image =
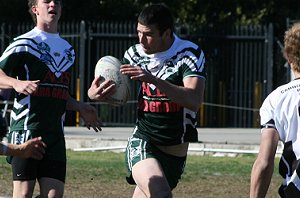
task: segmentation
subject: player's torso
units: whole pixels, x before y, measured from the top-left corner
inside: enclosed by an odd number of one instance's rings
[[[37,91],[33,95],[15,94],[14,108],[11,114],[12,121],[11,126],[12,130],[43,129],[62,128],[62,117],[65,111],[66,102],[69,95],[69,86],[71,77],[70,68],[73,65],[75,56],[73,48],[57,34],[51,34],[40,32],[35,29],[15,39],[13,43],[6,49],[0,60],[0,66],[8,75],[21,80],[40,80]]]
[[[284,149],[280,160],[279,167],[279,172],[286,181],[288,183],[293,182],[298,183],[300,182],[299,177],[292,177],[292,174],[298,174],[294,170],[298,167],[300,156],[300,80],[294,80],[287,84],[279,87],[275,90],[268,96],[264,102],[260,111],[261,117],[261,124],[263,124],[269,120],[273,119],[276,128],[279,134],[281,140],[284,144]]]
[[[265,108],[269,114],[274,114],[274,119],[276,128],[279,132],[281,140],[285,142],[297,140],[297,136],[300,136],[300,80],[295,80],[287,84],[276,89],[268,98],[270,105]],[[300,146],[299,149],[300,151]],[[300,152],[299,155],[300,157]]]
[[[292,184],[287,188],[293,188],[293,184],[298,184],[300,181],[298,174],[300,157],[300,80],[298,79],[293,81],[276,89],[274,94],[269,99],[274,107],[275,121],[275,125],[279,133],[280,137],[284,144],[284,149],[280,160],[279,167],[279,172],[286,181],[282,183]]]
[[[140,137],[148,139],[157,144],[167,144],[172,145],[192,141],[197,141],[197,132],[195,128],[196,122],[196,113],[189,110],[170,100],[167,95],[159,90],[155,85],[143,82],[142,81],[138,99],[138,126],[137,134],[140,134]],[[139,66],[153,75],[178,86],[183,86],[183,78],[193,73],[191,68],[192,66],[186,63],[184,57],[187,57],[188,52],[184,49],[174,47],[173,49],[166,52],[157,54],[154,56],[145,56],[143,53],[139,54],[142,50],[137,48],[136,55],[138,56],[132,56],[133,61],[130,63]]]

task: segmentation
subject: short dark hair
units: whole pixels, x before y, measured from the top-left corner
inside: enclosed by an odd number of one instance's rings
[[[142,10],[138,17],[138,23],[139,23],[146,26],[153,25],[155,25],[157,27],[161,34],[167,30],[168,29],[170,29],[173,33],[174,31],[174,20],[172,14],[170,10],[166,5],[161,3],[162,4],[153,4],[146,7]]]

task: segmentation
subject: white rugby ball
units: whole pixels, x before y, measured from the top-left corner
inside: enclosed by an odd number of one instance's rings
[[[99,82],[102,82],[109,79],[113,80],[116,85],[116,91],[107,101],[108,103],[114,106],[119,106],[124,105],[127,101],[129,97],[130,93],[129,80],[127,76],[122,74],[121,75],[120,68],[121,64],[120,60],[112,56],[105,56],[101,58],[100,58],[97,63],[95,67],[95,77],[100,75],[101,77],[101,81]]]

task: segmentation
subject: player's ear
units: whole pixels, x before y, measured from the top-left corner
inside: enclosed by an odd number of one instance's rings
[[[162,36],[166,38],[172,38],[172,33],[171,29],[168,29],[164,31]]]
[[[36,5],[34,5],[31,7],[32,13],[33,13],[37,15],[38,15],[38,11]]]

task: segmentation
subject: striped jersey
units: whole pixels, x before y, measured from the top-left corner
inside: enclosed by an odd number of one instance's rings
[[[0,59],[0,68],[9,76],[22,80],[40,80],[37,91],[31,95],[27,95],[15,93],[13,108],[11,114],[11,131],[24,130],[49,130],[62,131],[63,116],[66,109],[66,104],[69,94],[69,88],[71,76],[70,69],[74,62],[75,54],[73,47],[65,40],[60,37],[59,34],[53,34],[41,31],[36,26],[34,29],[16,38],[6,49]]]
[[[198,141],[198,137],[196,127],[196,114],[198,113],[183,107],[169,99],[167,95],[160,91],[155,85],[143,82],[141,82],[141,86],[138,97],[137,120],[134,136],[141,138],[158,145],[174,145],[186,142],[194,142]],[[204,54],[199,46],[189,41],[180,39],[175,35],[175,39],[171,47],[166,51],[153,54],[146,54],[139,43],[129,48],[124,55],[124,63],[128,63],[135,66],[139,66],[144,70],[161,79],[165,80],[178,86],[183,86],[183,79],[189,77],[197,77],[205,79],[206,77],[206,73],[204,65],[205,61]]]
[[[299,165],[300,151],[300,80],[298,79],[290,82],[277,88],[272,93],[268,95],[263,104],[260,110],[261,124],[262,128],[269,127],[273,127],[278,131],[280,138],[284,145],[283,153],[280,160],[279,167],[279,171],[280,175],[285,179],[279,191],[281,194],[284,189],[288,191],[292,189],[298,191],[298,198],[300,195],[300,169]]]

